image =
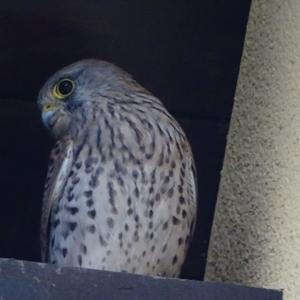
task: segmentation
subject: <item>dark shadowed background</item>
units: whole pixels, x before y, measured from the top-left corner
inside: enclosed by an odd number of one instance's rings
[[[122,1],[87,0],[15,1],[2,1],[0,8],[0,122],[1,143],[0,148],[0,177],[1,197],[0,226],[0,256],[39,261],[39,221],[43,184],[46,172],[48,155],[52,142],[47,132],[42,126],[36,104],[37,93],[44,81],[56,70],[79,59],[93,57],[110,61],[132,73],[137,80],[161,99],[185,129],[194,151],[199,177],[199,207],[198,222],[192,247],[182,274],[184,278],[202,279],[204,270],[207,248],[223,158],[226,139],[250,3],[250,0],[238,1],[231,0],[149,1],[136,0]]]

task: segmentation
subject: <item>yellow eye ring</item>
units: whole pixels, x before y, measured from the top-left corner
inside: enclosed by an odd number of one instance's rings
[[[73,80],[69,79],[62,79],[57,83],[56,83],[54,87],[52,92],[54,97],[57,99],[62,100],[72,94],[73,90],[74,90],[75,84]]]

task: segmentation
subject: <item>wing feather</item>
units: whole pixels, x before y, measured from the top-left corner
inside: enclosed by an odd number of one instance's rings
[[[69,139],[64,139],[58,141],[52,151],[51,151],[49,164],[44,191],[43,201],[42,205],[41,226],[40,238],[41,244],[41,255],[42,261],[46,261],[47,257],[48,241],[48,233],[49,229],[51,212],[56,205],[61,194],[64,188],[65,184],[70,172],[73,160],[73,142]]]

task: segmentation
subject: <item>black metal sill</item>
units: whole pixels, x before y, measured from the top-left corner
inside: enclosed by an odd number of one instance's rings
[[[195,281],[191,280],[173,279],[168,279],[156,277],[152,277],[123,273],[74,268],[60,268],[54,265],[16,260],[12,259],[0,259],[0,299],[3,300],[34,300],[38,299],[45,300],[55,299],[72,300],[92,300],[97,299],[106,300],[130,300],[166,299],[187,300],[278,300],[282,300],[282,292],[279,291],[245,287],[236,285]]]

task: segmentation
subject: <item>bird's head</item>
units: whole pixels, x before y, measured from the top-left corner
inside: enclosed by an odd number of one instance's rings
[[[69,129],[72,119],[74,113],[78,108],[86,106],[88,103],[95,102],[101,103],[102,96],[114,92],[125,92],[136,87],[136,83],[129,74],[111,63],[94,59],[89,59],[76,62],[58,71],[48,79],[40,91],[38,97],[38,105],[42,113],[42,119],[46,127],[51,130],[54,135],[58,138],[65,134]]]

